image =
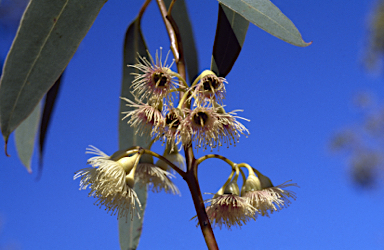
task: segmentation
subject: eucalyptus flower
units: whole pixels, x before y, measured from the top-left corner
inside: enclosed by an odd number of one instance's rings
[[[118,151],[114,155],[109,156],[95,147],[90,145],[86,153],[97,155],[88,159],[88,162],[92,167],[85,168],[80,170],[75,173],[74,179],[80,178],[80,190],[90,188],[89,196],[97,198],[96,204],[100,207],[104,206],[106,211],[111,213],[111,215],[118,214],[118,218],[125,217],[130,213],[133,219],[133,214],[137,209],[141,209],[141,205],[136,193],[133,189],[134,179],[134,172],[132,170],[138,157],[138,153],[128,157],[122,157],[122,152]]]
[[[226,92],[224,83],[228,83],[227,82],[225,78],[216,76],[213,72],[209,70],[205,70],[200,76],[200,80],[196,86],[194,86],[194,88],[192,96],[193,96],[198,99],[198,103],[200,103],[204,100],[214,100],[217,102],[222,102],[222,101],[225,97],[225,92]]]
[[[233,226],[240,227],[245,224],[251,219],[255,220],[255,214],[257,210],[249,202],[249,198],[239,197],[239,189],[236,182],[230,182],[224,189],[220,189],[212,198],[204,202],[211,204],[205,208],[209,219],[213,225],[217,226],[221,229],[223,225],[229,229]]]
[[[217,110],[217,111],[220,115],[217,117],[222,129],[220,134],[219,132],[219,137],[220,145],[226,144],[228,148],[230,144],[231,145],[235,145],[239,142],[240,134],[242,134],[246,136],[246,137],[250,134],[248,129],[241,123],[236,119],[242,119],[248,121],[250,120],[248,120],[239,116],[238,117],[236,112],[243,110],[235,110],[227,113],[225,112],[223,107],[220,106]]]
[[[165,123],[164,130],[162,136],[162,140],[168,144],[166,145],[176,144],[180,143],[181,139],[180,138],[180,132],[181,124],[184,119],[184,118],[188,112],[189,111],[185,109],[171,108],[168,112],[165,117]]]
[[[297,183],[288,183],[291,181],[288,181],[280,185],[276,186],[273,185],[269,178],[265,176],[258,172],[256,177],[255,173],[250,173],[242,189],[242,197],[248,198],[251,205],[256,208],[261,215],[269,217],[269,213],[273,213],[274,211],[278,211],[284,208],[284,207],[288,207],[291,203],[290,199],[296,200],[296,195],[294,191],[285,190],[285,188],[290,187],[298,187]]]
[[[220,131],[222,130],[221,125],[218,121],[218,115],[213,108],[207,107],[199,106],[190,112],[190,113],[182,122],[180,130],[182,143],[183,145],[187,144],[192,141],[196,143],[195,147],[200,148],[207,149],[207,147],[214,148],[218,146],[219,136]]]
[[[139,135],[148,134],[157,138],[161,134],[164,129],[165,123],[165,119],[162,114],[158,107],[147,104],[141,102],[138,104],[126,98],[122,97],[121,99],[127,102],[126,106],[127,106],[135,109],[129,111],[121,112],[126,116],[122,119],[129,119],[127,123],[132,126],[136,127],[136,133],[139,133]]]
[[[163,63],[162,60],[162,50],[160,47],[160,56],[157,50],[155,62],[149,52],[150,62],[147,58],[139,56],[140,58],[136,64],[130,66],[142,72],[138,73],[131,73],[135,76],[132,84],[133,92],[139,95],[141,100],[145,98],[151,97],[159,101],[163,98],[167,97],[170,93],[170,89],[174,89],[179,86],[171,69],[173,62],[169,65],[167,63],[169,52],[167,55]]]
[[[236,110],[228,113],[227,114],[221,106],[212,107],[208,106],[198,106],[193,110],[190,113],[183,121],[180,128],[181,139],[183,144],[186,144],[191,141],[195,142],[197,148],[207,149],[208,147],[212,149],[225,144],[228,146],[234,144],[239,141],[240,134],[250,133],[236,118],[245,119],[235,115]]]
[[[153,192],[159,192],[163,190],[167,193],[180,194],[178,189],[170,179],[175,177],[174,175],[168,172],[153,164],[149,163],[142,163],[137,166],[136,172],[136,176],[135,180],[139,185],[143,185],[150,184]]]

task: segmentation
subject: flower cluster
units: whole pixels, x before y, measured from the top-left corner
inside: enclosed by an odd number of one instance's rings
[[[143,186],[151,185],[154,192],[164,191],[167,193],[178,194],[180,190],[170,181],[173,176],[168,170],[170,164],[184,178],[185,159],[179,154],[178,145],[190,147],[193,143],[196,148],[211,149],[225,145],[235,145],[241,134],[248,135],[250,131],[237,120],[244,119],[236,115],[239,110],[226,112],[223,103],[225,96],[225,79],[208,70],[203,71],[189,87],[181,76],[171,70],[172,64],[168,65],[165,61],[161,62],[161,51],[159,56],[157,52],[155,61],[150,55],[150,61],[143,57],[139,58],[138,63],[130,66],[141,72],[136,73],[132,85],[134,100],[121,97],[131,109],[123,113],[129,125],[135,127],[137,135],[150,135],[152,139],[151,145],[158,140],[166,144],[163,157],[147,149],[136,147],[128,150],[118,151],[110,156],[91,146],[87,152],[96,155],[87,161],[92,166],[81,170],[75,174],[74,179],[80,178],[80,189],[90,188],[89,196],[97,198],[96,205],[105,207],[107,211],[122,217],[126,217],[130,214],[132,219],[135,212],[142,208],[133,185]],[[250,220],[256,220],[258,215],[267,216],[286,207],[291,203],[290,199],[296,199],[295,193],[284,189],[295,185],[287,182],[275,187],[269,179],[247,164],[235,164],[225,160],[233,169],[231,175],[223,186],[212,198],[207,200],[206,212],[209,220],[216,226],[230,228],[235,225],[240,227]],[[156,165],[151,163],[140,163],[141,154],[149,154],[158,158]],[[244,179],[243,186],[240,191],[237,181],[240,171]],[[179,93],[178,104],[175,106],[173,93]],[[248,171],[248,178],[242,172],[241,167],[246,167]],[[205,159],[213,157],[221,158],[212,154]],[[195,160],[200,164],[204,159]]]
[[[233,226],[238,226],[240,227],[250,220],[255,220],[258,215],[267,216],[275,211],[278,211],[287,206],[291,203],[290,198],[296,199],[295,193],[291,191],[285,190],[283,188],[294,186],[298,187],[297,184],[287,182],[274,187],[269,178],[257,172],[257,177],[251,168],[249,168],[250,171],[248,177],[245,181],[240,194],[237,182],[237,178],[226,184],[210,199],[205,202],[210,204],[206,208],[207,215],[213,225],[221,227],[225,226],[229,229]]]
[[[170,179],[175,176],[153,164],[147,163],[138,163],[141,156],[137,153],[128,153],[124,151],[118,151],[111,156],[107,155],[95,147],[89,146],[87,153],[96,155],[88,160],[88,164],[92,166],[81,170],[75,173],[74,179],[81,178],[80,183],[80,190],[90,188],[89,196],[97,197],[96,205],[103,207],[113,215],[118,214],[118,218],[127,217],[129,213],[132,219],[135,211],[141,209],[141,205],[136,193],[133,188],[136,183],[140,185],[152,185],[152,190],[158,192],[162,190],[168,193],[178,194],[180,192]]]
[[[127,102],[126,106],[133,108],[133,110],[122,113],[126,116],[122,119],[127,119],[129,125],[137,127],[140,134],[150,134],[154,141],[160,140],[169,144],[187,145],[194,142],[196,148],[211,149],[221,146],[225,144],[228,146],[237,143],[241,134],[248,135],[249,133],[245,126],[238,121],[238,119],[245,119],[236,115],[234,111],[230,112],[226,112],[222,103],[225,96],[225,85],[226,81],[224,78],[216,76],[214,72],[206,70],[196,78],[193,84],[189,87],[181,76],[171,70],[171,65],[167,65],[166,60],[161,63],[161,51],[160,58],[156,52],[156,62],[151,57],[151,62],[146,59],[141,57],[137,64],[129,66],[139,70],[142,73],[135,73],[135,77],[132,85],[135,100],[130,100],[123,97],[121,99]],[[176,107],[172,93],[179,93],[181,97]],[[194,109],[190,108],[192,101]],[[180,83],[175,82],[176,77]]]

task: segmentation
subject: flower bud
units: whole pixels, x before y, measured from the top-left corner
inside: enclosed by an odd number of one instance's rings
[[[134,186],[135,181],[132,173],[134,172],[131,172],[130,174],[125,177],[125,181],[127,185],[131,188],[135,187]]]
[[[241,196],[244,196],[245,193],[249,191],[254,191],[261,190],[261,183],[259,178],[252,172],[253,173],[250,173],[243,186],[241,190]]]
[[[261,184],[261,188],[264,189],[274,187],[274,186],[271,181],[267,176],[265,176],[258,172],[257,174]]]
[[[182,156],[179,152],[175,143],[173,142],[169,143],[168,142],[164,151],[163,156],[164,157],[171,162],[181,169],[184,170],[186,169],[186,164],[184,156]],[[156,163],[156,165],[164,170],[169,170],[169,166],[163,161],[159,159]]]
[[[123,168],[127,174],[130,173],[130,172],[134,166],[134,165],[136,161],[137,157],[139,157],[139,154],[137,153],[132,156],[124,157],[117,160],[117,164],[118,162]]]
[[[227,184],[224,190],[224,194],[226,194],[239,195],[240,193],[238,185],[236,181],[232,181],[228,184]]]

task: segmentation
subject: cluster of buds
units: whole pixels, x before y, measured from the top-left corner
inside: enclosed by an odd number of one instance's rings
[[[130,100],[125,97],[121,98],[127,102],[127,106],[134,109],[123,113],[125,115],[124,119],[128,119],[128,124],[137,128],[137,133],[144,134],[151,134],[153,141],[160,140],[167,144],[186,145],[194,143],[196,148],[211,149],[215,148],[224,144],[228,146],[234,144],[239,140],[240,134],[248,135],[249,131],[236,119],[244,119],[236,115],[236,111],[226,112],[222,103],[225,96],[225,86],[226,80],[209,70],[205,70],[198,76],[189,88],[184,78],[171,70],[171,65],[166,65],[166,59],[162,64],[160,56],[156,52],[156,62],[150,57],[151,62],[141,56],[138,63],[130,66],[141,72],[135,74],[135,78],[132,84],[133,94],[136,100]],[[175,106],[173,93],[180,93],[179,103]],[[193,109],[190,108],[193,101]]]
[[[263,175],[258,171],[247,164],[242,163],[238,165],[235,164],[232,172],[227,181],[214,196],[205,202],[210,204],[206,208],[207,215],[212,224],[220,227],[225,226],[229,229],[233,226],[241,226],[251,219],[256,220],[257,216],[260,215],[269,217],[274,211],[278,211],[287,206],[291,203],[290,198],[295,200],[296,196],[294,192],[282,189],[292,186],[299,187],[294,183],[289,183],[289,181],[277,186],[274,186],[269,178]],[[243,176],[244,182],[240,192],[237,182],[240,170]],[[248,170],[248,176],[246,180],[243,172],[239,167],[246,167]]]

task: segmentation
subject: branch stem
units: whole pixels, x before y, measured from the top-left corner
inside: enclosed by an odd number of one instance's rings
[[[198,165],[196,159],[192,158],[192,159],[187,156],[191,155],[187,153],[192,150],[191,144],[189,148],[188,146],[183,147],[186,152],[187,171],[185,179],[187,183],[190,190],[196,211],[199,224],[205,240],[207,246],[209,250],[219,250],[216,240],[208,217],[205,209],[205,205],[202,196],[198,180],[197,169]]]
[[[206,211],[199,184],[197,174],[198,163],[195,158],[192,147],[192,143],[188,143],[184,145],[184,150],[186,161],[187,169],[186,173],[183,172],[183,177],[186,181],[190,190],[197,214],[200,226],[206,243],[209,250],[218,250],[218,246],[208,217]],[[171,47],[176,63],[179,75],[184,79],[186,79],[186,72],[180,33],[178,27],[171,14],[172,9],[176,0],[172,0],[168,12],[163,0],[156,0],[171,42]],[[190,108],[190,102],[184,102],[181,108]],[[180,92],[180,100],[182,97],[184,93]]]
[[[167,9],[163,0],[156,0],[163,19],[166,29],[168,33],[169,39],[170,37],[171,48],[172,52],[177,63],[179,59],[179,54],[178,49],[176,35],[174,30],[171,24],[167,19],[166,17],[167,15]]]

